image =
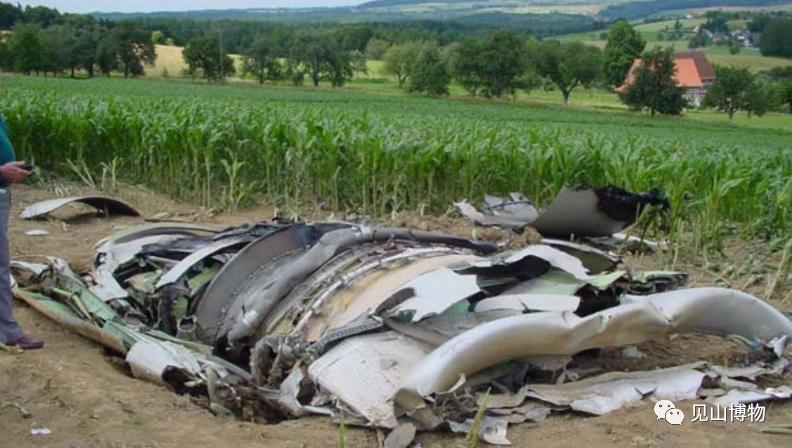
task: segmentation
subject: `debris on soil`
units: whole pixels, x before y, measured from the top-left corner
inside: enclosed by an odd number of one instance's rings
[[[20,218],[25,219],[33,219],[43,217],[63,207],[77,203],[90,206],[107,215],[117,215],[140,216],[140,213],[131,206],[120,200],[107,197],[97,196],[86,196],[84,197],[71,197],[47,200],[35,203],[24,209],[20,214]]]
[[[508,425],[543,420],[551,413],[572,411],[601,415],[647,399],[705,399],[715,405],[791,398],[790,386],[761,387],[761,378],[782,373],[789,365],[782,352],[792,337],[792,321],[755,296],[722,288],[683,288],[688,276],[675,272],[632,273],[622,267],[620,258],[586,243],[538,238],[533,234],[506,249],[490,242],[403,228],[370,227],[341,222],[302,223],[256,222],[224,229],[187,223],[161,223],[123,229],[97,244],[90,269],[74,270],[66,261],[52,257],[14,263],[15,296],[48,317],[124,356],[134,375],[182,393],[204,396],[212,412],[275,420],[319,414],[354,425],[373,426],[395,431],[388,438],[394,446],[409,444],[415,432],[447,428],[465,432],[475,423],[482,392],[494,391],[484,407],[478,434],[488,443],[505,443]],[[680,333],[698,333],[729,337],[750,351],[744,370],[700,362],[651,371],[609,372],[592,377],[596,369],[579,369],[579,357],[594,350],[625,346],[627,362],[639,363],[642,355],[630,346]],[[491,198],[513,218],[525,210]]]

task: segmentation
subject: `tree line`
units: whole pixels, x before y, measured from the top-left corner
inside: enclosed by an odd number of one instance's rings
[[[356,73],[367,72],[367,59],[383,59],[383,71],[409,92],[435,96],[448,94],[450,83],[455,82],[471,95],[489,98],[501,98],[538,89],[557,91],[566,105],[578,87],[597,87],[614,90],[624,84],[637,57],[645,62],[630,75],[630,82],[618,92],[621,100],[633,110],[645,110],[652,114],[679,114],[688,105],[674,77],[675,67],[672,50],[657,48],[647,51],[644,39],[628,22],[621,20],[612,24],[607,33],[607,43],[603,50],[580,43],[541,39],[512,30],[496,29],[481,37],[468,36],[449,41],[420,39],[391,41],[380,38],[366,26],[303,30],[277,26],[265,33],[250,36],[248,44],[240,49],[241,65],[229,56],[223,29],[193,37],[187,41],[183,53],[188,72],[211,81],[222,80],[238,71],[262,84],[288,82],[295,85],[328,83],[334,87],[343,87]],[[101,21],[85,15],[61,15],[46,8],[9,8],[0,2],[0,24],[12,24],[11,38],[0,41],[0,65],[27,74],[70,73],[73,77],[79,69],[91,76],[119,71],[128,77],[142,75],[146,64],[153,64],[156,58],[155,44],[170,43],[165,31],[150,32],[134,21],[116,22]],[[792,70],[779,69],[758,75],[742,69],[717,67],[718,80],[705,99],[703,106],[722,110],[731,118],[739,110],[758,115],[787,106],[792,113]]]

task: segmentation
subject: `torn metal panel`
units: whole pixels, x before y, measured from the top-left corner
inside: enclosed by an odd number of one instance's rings
[[[532,294],[553,295],[573,295],[579,291],[586,283],[577,279],[564,271],[552,269],[543,275],[517,284],[502,293],[506,295],[528,295]]]
[[[322,236],[316,244],[303,255],[279,271],[275,279],[261,294],[246,297],[236,300],[243,300],[245,312],[233,324],[227,334],[228,341],[233,344],[248,336],[252,332],[264,321],[275,306],[295,287],[323,265],[345,251],[362,244],[401,240],[427,244],[436,244],[462,248],[487,253],[495,252],[498,247],[491,244],[441,234],[397,228],[381,228],[353,227],[329,232]]]
[[[667,249],[667,242],[658,242],[623,233],[616,233],[610,236],[586,239],[591,245],[607,250],[613,250],[621,252],[656,252],[659,248]]]
[[[317,340],[323,333],[343,327],[364,316],[372,314],[378,309],[402,287],[411,280],[429,272],[461,263],[481,260],[478,256],[470,254],[457,254],[448,250],[439,251],[435,249],[411,249],[385,260],[373,270],[366,271],[368,266],[363,266],[358,270],[342,276],[334,283],[325,288],[323,294],[333,294],[336,287],[343,288],[331,298],[317,305],[321,307],[306,325],[305,338],[309,341]],[[366,270],[365,275],[357,272]],[[321,301],[320,296],[316,302]]]
[[[509,360],[533,355],[570,354],[593,348],[632,345],[672,333],[695,332],[724,336],[736,333],[750,340],[767,341],[783,335],[792,335],[792,323],[784,315],[756,297],[735,291],[718,288],[698,288],[643,297],[632,296],[626,304],[604,310],[582,318],[570,313],[542,312],[500,319],[477,327],[456,337],[437,349],[412,371],[397,393],[396,401],[402,409],[411,410],[424,407],[424,397],[446,390],[462,376],[469,376],[483,369]]]
[[[129,228],[115,233],[109,237],[101,240],[94,246],[97,254],[107,253],[114,246],[147,237],[162,235],[178,235],[187,236],[199,234],[207,234],[211,235],[219,232],[216,228],[211,226],[183,223],[153,223]]]
[[[485,323],[504,318],[521,314],[521,311],[509,309],[496,309],[482,312],[446,313],[433,316],[414,324],[406,323],[396,319],[385,319],[386,326],[401,333],[421,341],[426,342],[435,346],[439,346],[458,335]]]
[[[409,282],[401,289],[395,293],[408,298],[388,312],[390,316],[409,315],[410,322],[418,322],[430,316],[440,314],[452,306],[480,292],[475,275],[460,275],[450,269],[443,268],[425,274]]]
[[[331,227],[297,225],[274,231],[256,240],[237,253],[230,261],[226,263],[210,283],[194,307],[194,313],[196,324],[195,335],[198,340],[207,343],[214,343],[218,335],[227,332],[237,317],[242,311],[244,300],[237,300],[245,291],[254,288],[259,281],[265,284],[270,282],[275,264],[284,261],[290,261],[318,241],[327,230],[340,228],[336,226]]]
[[[417,429],[412,423],[407,423],[398,426],[398,427],[389,433],[384,442],[383,448],[408,448],[412,443],[415,438]]]
[[[113,333],[98,327],[82,319],[68,307],[47,297],[17,288],[14,288],[13,293],[14,297],[26,303],[41,314],[86,338],[94,341],[119,353],[123,354],[127,353],[127,348],[122,339]]]
[[[486,215],[478,211],[470,204],[464,201],[454,203],[455,206],[461,214],[476,224],[476,225],[490,227],[500,227],[506,229],[519,229],[526,226],[526,222],[519,218],[503,216]]]
[[[579,259],[589,274],[596,275],[615,269],[622,260],[614,254],[603,251],[588,245],[576,243],[568,241],[544,238],[539,243],[547,245],[564,252]]]
[[[481,312],[495,310],[511,309],[523,312],[550,311],[564,311],[573,312],[577,310],[580,304],[581,298],[574,296],[543,294],[523,294],[521,295],[502,295],[480,301],[475,307],[475,312]]]
[[[177,282],[187,274],[191,270],[199,264],[218,253],[236,248],[242,247],[248,243],[247,238],[237,237],[230,237],[216,241],[189,255],[168,271],[160,278],[156,285],[156,289],[160,289],[166,286]]]
[[[25,262],[24,261],[12,260],[10,263],[10,268],[14,271],[22,271],[27,272],[33,275],[34,277],[39,278],[41,277],[43,273],[49,270],[49,265],[41,263]]]
[[[639,402],[647,395],[652,395],[652,400],[689,400],[697,398],[697,393],[706,374],[700,370],[706,363],[697,363],[688,365],[654,371],[627,373],[617,372],[604,374],[596,377],[559,385],[535,384],[528,386],[527,397],[539,400],[558,406],[567,406],[573,410],[594,415],[602,415]]]
[[[735,389],[729,391],[724,395],[708,398],[706,401],[711,404],[728,408],[739,403],[746,404],[770,400],[787,399],[792,398],[792,386],[782,386],[775,388],[769,388],[754,390],[745,390]]]
[[[631,220],[619,220],[613,218],[599,209],[599,199],[595,190],[591,189],[573,189],[564,187],[545,212],[529,224],[544,236],[549,237],[567,238],[571,236],[580,237],[600,237],[609,236],[622,230],[632,223],[637,215],[633,215]]]
[[[494,196],[486,195],[484,199],[485,205],[483,212],[487,214],[515,219],[527,223],[534,221],[540,215],[531,201],[529,201],[522,193],[510,193],[509,198],[503,198]]]
[[[584,281],[590,278],[588,271],[583,265],[582,261],[562,251],[546,245],[532,245],[504,255],[500,255],[487,260],[471,263],[466,266],[461,266],[457,271],[465,275],[473,274],[485,276],[506,276],[514,274],[530,278],[545,274],[552,267],[567,273],[579,280]]]
[[[93,196],[86,196],[84,197],[73,197],[54,199],[38,202],[27,207],[20,213],[20,218],[25,219],[31,219],[41,217],[51,213],[65,206],[76,203],[84,204],[92,207],[100,211],[113,215],[141,216],[139,212],[129,205],[117,199],[107,197]]]
[[[508,421],[500,416],[486,416],[481,419],[478,436],[482,440],[492,445],[507,446],[512,444],[507,438]],[[462,422],[449,421],[448,424],[450,430],[455,433],[464,434],[469,434],[474,426],[474,419],[468,419]]]
[[[134,344],[127,354],[126,360],[130,367],[134,376],[152,382],[163,385],[170,385],[166,379],[173,370],[178,370],[182,376],[181,385],[189,379],[198,377],[202,369],[200,364],[194,353],[181,346],[167,342],[156,342],[144,340]]]
[[[411,369],[433,350],[432,346],[392,332],[360,336],[345,340],[310,365],[308,375],[321,389],[330,393],[376,426],[391,428],[398,427],[392,399],[398,386]]]

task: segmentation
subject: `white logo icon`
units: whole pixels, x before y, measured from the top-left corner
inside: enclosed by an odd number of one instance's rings
[[[684,414],[681,410],[677,409],[671,409],[666,412],[665,419],[667,422],[673,425],[681,425],[684,420]]]
[[[684,413],[680,410],[675,408],[674,403],[669,400],[661,400],[656,403],[654,407],[654,412],[657,417],[657,420],[663,419],[673,425],[680,425],[684,420]]]
[[[669,400],[661,400],[656,403],[654,407],[654,412],[657,417],[657,420],[664,419],[667,411],[675,408],[674,403]]]

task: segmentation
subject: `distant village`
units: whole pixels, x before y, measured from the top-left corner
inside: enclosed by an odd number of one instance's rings
[[[693,49],[715,45],[729,46],[732,53],[738,53],[742,47],[758,47],[761,41],[762,21],[780,16],[792,18],[792,14],[781,12],[771,14],[760,14],[748,12],[734,12],[710,11],[705,13],[693,12],[686,14],[685,19],[690,20],[704,20],[692,27],[686,26],[678,17],[674,25],[668,25],[657,33],[657,41],[688,41],[688,48]],[[651,22],[658,21],[669,21],[668,17],[651,19]]]

